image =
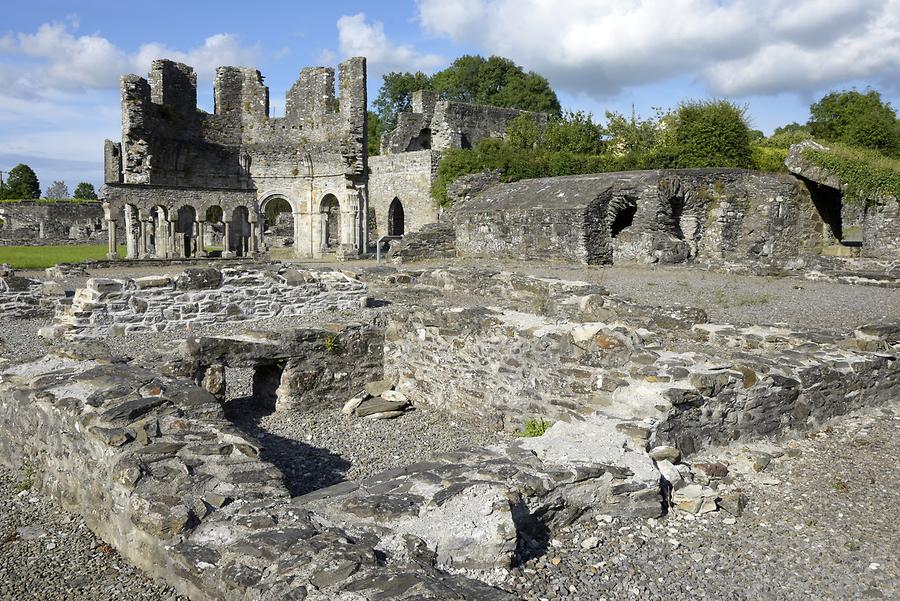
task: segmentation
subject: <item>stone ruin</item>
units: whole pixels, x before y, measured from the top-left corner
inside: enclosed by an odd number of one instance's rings
[[[104,218],[103,208],[100,202],[64,201],[45,202],[29,200],[0,203],[0,246],[27,245],[31,246],[68,244],[107,243],[107,223]]]
[[[62,344],[41,360],[0,366],[0,456],[6,461],[31,460],[40,489],[83,515],[92,529],[132,562],[194,599],[512,599],[509,594],[473,576],[514,565],[524,544],[543,545],[560,527],[598,515],[656,518],[671,510],[697,514],[719,509],[739,515],[748,499],[737,489],[709,484],[719,476],[675,462],[715,445],[808,430],[856,408],[888,402],[900,392],[900,326],[861,327],[851,337],[783,328],[711,324],[701,309],[644,306],[612,295],[598,284],[460,267],[416,270],[377,269],[359,274],[275,267],[256,271],[228,268],[189,270],[179,276],[126,280],[91,279],[57,314],[61,326],[78,314],[81,325],[65,333],[76,342]],[[233,367],[252,371],[252,401],[275,412],[352,411],[366,398],[361,389],[476,419],[500,429],[514,430],[523,415],[539,415],[554,423],[543,436],[453,452],[371,476],[291,496],[278,467],[264,459],[264,445],[232,425],[222,408]],[[187,320],[229,319],[228,313],[184,311],[186,303],[219,303],[223,293],[246,315],[295,299],[281,310],[356,314],[374,296],[391,299],[371,321],[228,335],[189,335],[157,365],[114,357],[93,343],[105,336]],[[392,394],[368,385],[383,380],[394,384]],[[476,306],[461,302],[476,295]]]

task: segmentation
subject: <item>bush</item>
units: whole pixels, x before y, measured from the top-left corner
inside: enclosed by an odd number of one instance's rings
[[[752,152],[750,144],[750,131],[745,118],[745,109],[727,100],[712,100],[685,102],[679,105],[674,118],[674,130],[672,134],[671,149],[675,168],[704,168],[711,167],[734,168],[748,168],[752,166]]]
[[[752,168],[760,171],[779,172],[787,172],[785,161],[787,157],[788,150],[784,148],[757,146],[752,147]]]

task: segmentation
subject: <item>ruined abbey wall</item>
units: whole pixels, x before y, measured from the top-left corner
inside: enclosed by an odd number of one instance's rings
[[[45,202],[23,201],[0,203],[0,245],[43,245],[50,244],[105,243],[107,239],[103,209],[100,202]]]
[[[803,253],[821,250],[825,224],[801,181],[785,175],[736,170],[706,169],[613,173],[528,180],[492,186],[456,204],[452,211],[460,256],[500,256],[512,258],[558,259],[592,264],[625,261],[676,263],[689,260],[718,261],[776,262],[792,259]]]
[[[369,158],[369,171],[368,188],[370,212],[375,221],[370,226],[370,240],[377,240],[380,236],[420,230],[424,225],[436,222],[438,218],[438,210],[435,202],[431,195],[431,187],[441,154],[431,150],[418,151],[374,156]],[[398,231],[395,198],[402,210],[402,231]]]

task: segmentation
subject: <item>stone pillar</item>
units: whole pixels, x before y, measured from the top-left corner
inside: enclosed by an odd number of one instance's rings
[[[148,224],[149,220],[145,218],[139,218],[139,227],[138,254],[139,258],[147,258],[149,250],[148,231]]]
[[[108,219],[107,222],[108,244],[108,250],[107,259],[114,260],[118,258],[117,250],[116,227],[116,219]]]
[[[230,259],[235,257],[235,253],[231,249],[230,238],[230,232],[231,228],[230,221],[223,217],[224,228],[223,245],[223,250],[222,257]]]
[[[305,236],[302,235],[304,222],[303,218],[303,213],[296,211],[293,214],[294,247],[294,254],[297,259],[305,255],[306,248],[305,250],[303,243]]]
[[[176,211],[173,217],[171,210],[170,215],[166,225],[167,231],[167,257],[172,258],[176,258],[182,256],[182,249],[178,249],[176,229],[177,212]]]
[[[197,256],[204,257],[208,256],[205,246],[205,236],[206,232],[205,223],[205,219],[198,219],[197,224]]]
[[[255,256],[258,252],[258,223],[254,220],[250,220],[250,236],[248,252],[249,256]]]
[[[126,258],[131,259],[137,258],[138,251],[137,248],[137,241],[134,234],[134,219],[131,207],[126,206],[124,210],[125,222],[126,250]]]

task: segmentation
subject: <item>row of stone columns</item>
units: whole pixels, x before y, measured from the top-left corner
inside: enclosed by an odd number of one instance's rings
[[[154,220],[144,216],[139,216],[136,236],[131,217],[126,211],[126,255],[128,259],[151,258],[185,258],[209,255],[205,249],[206,227],[206,219],[198,219],[193,222],[190,234],[192,249],[185,249],[183,245],[177,243],[185,239],[176,230],[177,216]],[[251,218],[249,222],[250,235],[246,238],[242,236],[238,239],[239,248],[235,248],[231,243],[231,220],[224,221],[223,258],[232,258],[239,255],[244,256],[253,255],[259,252],[258,227],[258,220]],[[117,258],[117,250],[116,219],[107,219],[108,236],[108,258],[113,259]]]

